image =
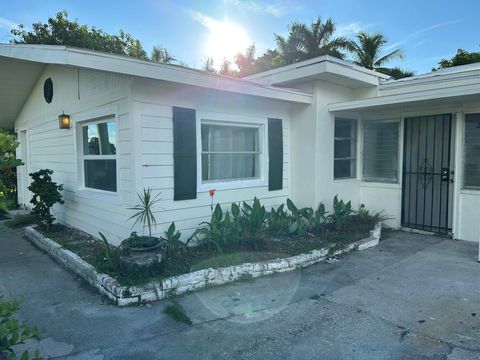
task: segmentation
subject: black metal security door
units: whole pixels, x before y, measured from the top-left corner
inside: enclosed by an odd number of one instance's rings
[[[403,175],[402,202],[402,226],[440,233],[448,233],[451,229],[451,200],[452,196],[450,185],[453,174],[451,164],[452,114],[441,114],[443,115],[425,116],[405,119]]]

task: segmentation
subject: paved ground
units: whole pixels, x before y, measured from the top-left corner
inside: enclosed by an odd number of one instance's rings
[[[35,344],[46,355],[54,358],[74,360],[89,359],[383,359],[480,359],[480,265],[476,260],[477,244],[433,237],[394,232],[376,248],[350,254],[334,263],[316,265],[302,271],[249,281],[188,295],[179,299],[194,323],[190,326],[178,323],[162,313],[165,303],[160,301],[147,306],[120,308],[110,305],[73,275],[67,272],[21,237],[22,232],[2,229],[0,235],[0,293],[23,300],[21,317],[44,329],[41,342]]]

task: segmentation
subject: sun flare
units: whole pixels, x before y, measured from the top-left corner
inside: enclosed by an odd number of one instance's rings
[[[225,57],[228,61],[233,61],[234,55],[240,52],[244,52],[250,44],[250,40],[246,31],[240,26],[230,22],[216,22],[209,26],[210,32],[207,44],[207,54],[214,59],[215,67],[219,67]]]

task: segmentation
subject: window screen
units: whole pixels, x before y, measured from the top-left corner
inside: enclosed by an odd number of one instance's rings
[[[464,170],[464,186],[471,188],[480,188],[480,114],[467,114],[465,117],[465,144],[464,153],[465,157]]]
[[[397,183],[398,181],[398,153],[399,121],[364,121],[364,143],[363,166],[363,181]]]

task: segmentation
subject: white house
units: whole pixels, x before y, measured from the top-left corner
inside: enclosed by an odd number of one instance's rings
[[[64,46],[0,45],[0,126],[14,128],[21,143],[18,155],[26,164],[18,168],[19,202],[28,206],[28,173],[43,168],[54,169],[54,180],[64,184],[65,204],[54,209],[59,221],[95,235],[101,230],[115,244],[131,233],[130,207],[137,203],[135,192],[148,187],[162,194],[156,214],[159,234],[173,221],[186,237],[211,215],[208,189],[217,189],[214,201],[224,205],[258,197],[266,206],[277,206],[290,197],[298,206],[315,206],[322,201],[329,207],[335,194],[357,206],[362,203],[389,216],[388,225],[449,234],[458,239],[479,241],[478,209],[480,205],[480,64],[463,66],[397,81],[389,80],[387,76],[328,56],[316,58],[240,79],[219,76],[182,67]],[[62,114],[70,115],[70,129],[60,129],[58,117]]]

